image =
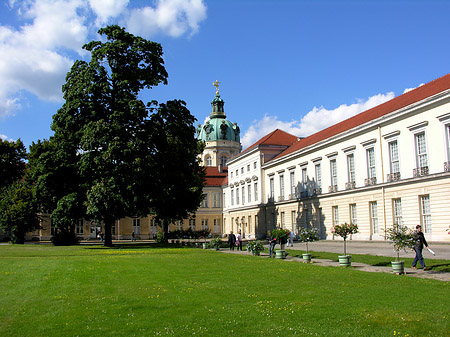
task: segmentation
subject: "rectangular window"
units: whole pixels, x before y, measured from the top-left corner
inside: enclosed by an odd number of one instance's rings
[[[248,164],[247,167],[247,172],[251,171],[250,170],[250,164]]]
[[[304,167],[302,169],[302,183],[305,185],[306,184],[308,179],[307,174],[307,169],[308,168]]]
[[[373,235],[374,234],[378,234],[379,229],[378,226],[378,219],[377,202],[375,201],[373,202],[369,202],[370,214],[370,221]]]
[[[274,179],[272,176],[270,179],[270,183],[269,188],[270,186],[269,193],[269,197],[273,202],[274,194]]]
[[[234,204],[234,189],[230,189],[231,201],[230,199],[231,203],[231,206],[235,205]]]
[[[203,197],[200,207],[205,208],[209,207],[208,206],[208,194],[206,193],[202,195],[204,196]]]
[[[339,225],[339,217],[338,206],[332,206],[332,216],[333,226],[338,225]]]
[[[241,188],[242,200],[242,204],[246,203],[245,202],[245,186],[244,184]]]
[[[239,187],[236,187],[236,204],[238,205],[240,204],[239,197]]]
[[[321,164],[319,163],[315,165],[315,173],[316,185],[319,189],[320,188],[322,187],[321,176]]]
[[[330,171],[331,185],[333,189],[336,189],[337,183],[337,168],[336,159],[332,159],[331,161],[330,159]]]
[[[226,195],[224,191],[223,196],[223,198],[222,201],[223,199],[223,203],[222,207],[225,208],[226,208]]]
[[[254,199],[256,203],[258,200],[258,184],[256,181],[254,184]]]
[[[201,224],[201,229],[204,230],[208,229],[208,219],[202,219]]]
[[[213,193],[213,207],[218,208],[220,207],[220,193]]]
[[[177,230],[182,230],[183,228],[182,223],[183,225],[182,221],[178,220],[175,222],[176,231]]]
[[[351,183],[355,183],[355,172],[354,157],[354,153],[347,155],[347,160],[348,178],[348,182]]]
[[[295,196],[295,172],[296,171],[292,170],[290,172],[290,193],[293,199],[293,196]]]
[[[296,211],[294,210],[292,211],[291,212],[291,218],[292,230],[295,232],[297,228],[296,223],[297,222],[296,215]]]
[[[388,143],[389,150],[390,168],[391,175],[392,174],[396,174],[400,172],[399,164],[398,145],[397,140],[393,141]]]
[[[285,212],[281,212],[281,228],[285,228]]]
[[[214,219],[214,231],[215,233],[219,233],[220,231],[220,219]]]
[[[134,218],[133,221],[133,231],[134,233],[139,235],[141,232],[141,228],[140,219],[138,219]]]
[[[196,227],[195,218],[191,218],[190,220],[189,218],[189,228],[192,230],[196,230]]]
[[[279,177],[280,189],[280,197],[283,201],[284,199],[284,176],[282,173]]]
[[[393,199],[393,217],[394,225],[403,225],[402,214],[402,208],[401,199],[399,198],[395,199]]]
[[[421,223],[425,234],[431,234],[432,232],[431,214],[430,205],[430,200],[429,195],[422,195],[424,196],[420,196],[421,218]]]
[[[366,150],[367,158],[368,178],[372,180],[375,179],[376,179],[376,173],[375,158],[375,154],[373,146],[372,148],[369,148]],[[370,183],[373,184],[373,182]]]
[[[429,167],[428,166],[427,152],[426,143],[425,132],[423,132],[415,134],[416,159],[417,168],[421,169]]]
[[[84,220],[79,220],[77,223],[76,230],[76,234],[84,234],[83,221]]]
[[[249,184],[248,183],[247,188],[248,201],[250,204],[251,200],[251,184]]]
[[[257,167],[257,162],[254,162],[254,169],[258,168]]]
[[[357,211],[356,204],[350,204],[350,223],[355,224],[357,224]]]

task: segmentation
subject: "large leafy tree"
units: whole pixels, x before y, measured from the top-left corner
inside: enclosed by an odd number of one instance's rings
[[[25,169],[25,161],[27,157],[26,149],[23,143],[20,139],[16,141],[9,141],[0,139],[0,188],[8,186],[17,180],[22,179]]]
[[[76,242],[75,228],[77,220],[85,216],[85,208],[83,205],[83,191],[80,184],[77,165],[78,157],[75,151],[67,151],[65,147],[66,142],[57,143],[53,137],[48,140],[33,142],[30,148],[27,176],[29,180],[33,182],[33,193],[36,199],[39,203],[40,209],[50,213],[53,224],[57,230],[57,236],[66,238],[66,244]]]
[[[154,213],[164,218],[168,218],[156,201],[161,199],[161,195],[178,193],[186,199],[186,210],[192,210],[194,202],[201,200],[197,197],[201,179],[192,176],[199,171],[197,159],[190,154],[198,154],[199,146],[194,137],[193,118],[184,105],[177,101],[155,108],[153,102],[147,107],[139,98],[140,91],[162,83],[167,84],[167,75],[163,63],[161,45],[127,33],[122,27],[110,26],[98,31],[105,37],[105,42],[93,41],[83,47],[92,54],[90,62],[76,61],[68,75],[63,88],[65,103],[53,118],[54,141],[59,152],[66,153],[69,158],[66,162],[69,166],[75,163],[87,216],[96,221],[103,222],[105,227],[105,245],[112,245],[111,228],[115,220],[122,217]],[[174,176],[185,170],[190,183],[182,183],[178,190],[168,188],[169,184],[157,183],[163,180],[157,174],[165,174],[169,170]],[[169,155],[174,161],[183,154],[176,171],[164,161],[162,154]],[[60,205],[70,205],[70,199],[79,200],[72,189]],[[165,142],[177,144],[169,154],[163,146]],[[179,218],[182,213],[177,209],[171,217]],[[180,140],[175,140],[177,131],[181,133]],[[170,113],[165,112],[170,104]],[[191,191],[189,196],[183,189]],[[182,205],[172,205],[181,209]],[[175,113],[174,108],[181,108]],[[148,113],[157,111],[152,116]]]
[[[148,191],[154,191],[148,197],[151,201],[152,211],[162,225],[164,234],[167,234],[169,223],[186,218],[197,210],[203,196],[202,189],[205,177],[205,171],[199,162],[199,155],[203,150],[203,143],[196,141],[194,124],[195,120],[186,107],[185,102],[178,100],[173,100],[159,106],[156,113],[152,115],[149,125],[153,132],[147,132],[151,139],[148,143],[152,145],[154,151],[150,151],[146,162],[151,165],[152,177]]]
[[[0,195],[0,228],[6,231],[11,231],[12,236],[11,241],[14,243],[24,243],[25,235],[28,232],[38,228],[39,226],[39,221],[37,215],[37,205],[33,196],[31,187],[27,181],[17,180],[16,181],[2,189]]]

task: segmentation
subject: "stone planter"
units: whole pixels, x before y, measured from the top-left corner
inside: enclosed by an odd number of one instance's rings
[[[346,267],[350,267],[351,265],[351,255],[345,255],[343,256],[338,256],[339,260],[340,267],[341,266]]]
[[[393,273],[398,274],[396,275],[401,275],[405,273],[404,270],[404,261],[391,261],[392,265]]]
[[[276,252],[276,256],[274,256],[278,259],[285,259],[286,257],[285,251],[283,250],[277,250]]]
[[[205,249],[207,248],[207,244],[206,243],[202,243],[202,248]]]
[[[252,251],[252,255],[255,256],[260,256],[260,252],[258,251]]]
[[[311,254],[307,253],[303,254],[302,253],[303,262],[306,263],[311,263]]]

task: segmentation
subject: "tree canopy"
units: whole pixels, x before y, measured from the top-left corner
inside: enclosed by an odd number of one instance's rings
[[[155,101],[145,104],[139,97],[140,91],[161,84],[167,84],[167,76],[162,55],[162,47],[158,44],[130,34],[118,26],[110,26],[99,30],[99,34],[106,38],[105,42],[93,41],[82,47],[91,53],[91,62],[76,61],[67,76],[63,89],[65,103],[53,117],[52,127],[54,134],[49,144],[36,145],[36,149],[46,147],[44,153],[51,154],[44,162],[49,159],[49,170],[42,171],[56,185],[62,174],[73,179],[64,192],[58,193],[53,201],[50,197],[52,188],[45,190],[46,178],[42,179],[42,195],[46,195],[48,203],[58,210],[51,215],[65,221],[77,215],[81,204],[84,208],[85,216],[95,221],[105,223],[105,245],[112,245],[111,229],[116,219],[131,216],[154,214],[161,219],[170,220],[179,219],[197,208],[200,202],[204,175],[197,158],[202,146],[195,138],[194,118],[182,101],[175,100],[160,105]]]

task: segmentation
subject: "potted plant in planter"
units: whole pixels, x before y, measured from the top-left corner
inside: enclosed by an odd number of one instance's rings
[[[261,251],[265,250],[264,249],[264,247],[261,241],[257,240],[258,241],[248,241],[247,246],[247,251],[251,252],[254,256],[259,256]]]
[[[280,244],[280,250],[276,251],[276,258],[285,259],[286,255],[284,248],[286,243],[287,243],[289,236],[289,230],[284,229],[280,228],[272,229],[271,236],[276,239],[276,242]]]
[[[345,267],[351,266],[351,255],[347,255],[346,244],[347,237],[350,235],[358,233],[358,226],[355,224],[349,223],[351,224],[343,223],[345,224],[337,225],[333,226],[331,232],[334,234],[339,236],[343,238],[344,242],[344,255],[342,256],[338,256],[340,265],[343,266],[347,266]]]
[[[213,248],[217,251],[219,250],[222,244],[222,242],[221,238],[217,237],[218,238],[213,238],[209,243],[209,247],[212,248]]]
[[[308,243],[311,242],[317,241],[319,240],[318,229],[314,228],[308,229],[310,228],[306,228],[300,227],[299,229],[299,233],[298,233],[300,241],[306,243],[306,253],[302,255],[304,263],[310,263],[311,261],[311,254],[309,254],[308,249]]]
[[[386,238],[391,241],[393,245],[396,252],[396,256],[395,261],[392,261],[392,267],[394,273],[399,275],[404,274],[404,261],[400,261],[399,256],[400,250],[407,251],[407,249],[412,249],[416,244],[414,232],[406,226],[402,225],[394,225],[394,227],[386,230]]]

